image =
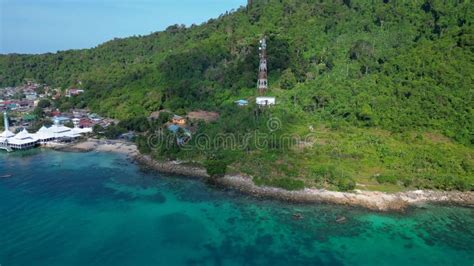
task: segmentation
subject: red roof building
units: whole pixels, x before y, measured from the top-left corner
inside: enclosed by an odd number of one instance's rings
[[[53,117],[62,115],[61,114],[61,112],[59,110],[55,110],[51,112],[51,116]]]
[[[79,123],[79,127],[84,128],[88,128],[93,127],[94,123],[93,121],[87,118],[84,118],[80,119]]]

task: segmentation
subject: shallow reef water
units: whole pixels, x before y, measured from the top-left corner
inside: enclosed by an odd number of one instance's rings
[[[197,179],[177,177],[142,171],[122,155],[96,152],[72,153],[39,150],[25,153],[0,153],[0,176],[11,176],[0,179],[0,265],[236,265],[474,265],[474,209],[443,205],[411,209],[406,213],[379,213],[357,208],[326,204],[290,204],[268,200],[257,200],[230,190],[211,187]]]

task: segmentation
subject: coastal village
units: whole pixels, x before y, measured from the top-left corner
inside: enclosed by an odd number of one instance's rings
[[[0,265],[172,265],[474,265],[474,117],[470,77],[474,76],[472,5],[471,1],[379,1],[281,0],[201,1],[180,2],[176,1],[74,1],[54,0],[44,1],[7,1],[1,4],[0,65]]]
[[[110,129],[113,133],[117,133],[115,127],[123,121],[102,117],[86,108],[58,108],[57,103],[62,100],[79,96],[86,92],[73,86],[65,90],[51,88],[45,84],[40,84],[27,80],[25,85],[17,87],[0,88],[0,109],[3,113],[3,131],[0,135],[0,150],[11,151],[29,149],[42,146],[57,148],[67,147],[72,150],[85,151],[99,151],[124,153],[134,157],[137,161],[154,169],[174,174],[190,175],[206,178],[210,175],[207,169],[193,166],[183,165],[178,161],[158,162],[145,153],[141,153],[139,142],[132,143],[138,137],[147,136],[142,132],[131,130],[115,134],[111,137],[103,133]],[[283,198],[295,201],[328,201],[343,204],[350,204],[362,206],[374,210],[400,210],[413,203],[429,201],[438,202],[448,201],[455,202],[465,202],[464,197],[470,198],[461,193],[415,192],[400,193],[396,195],[385,195],[381,197],[379,192],[365,191],[360,191],[356,194],[312,189],[297,192],[257,186],[251,179],[238,175],[234,176],[226,175],[219,181],[228,186],[239,190],[250,191],[256,195],[268,197]],[[175,143],[180,146],[187,143],[197,131],[199,122],[210,123],[219,120],[220,114],[214,111],[194,110],[186,113],[180,112],[176,114],[173,110],[161,109],[151,113],[145,119],[149,122],[160,121],[159,127],[166,130],[174,136]],[[233,101],[236,106],[242,108],[251,107],[256,112],[264,112],[277,104],[277,99],[269,93],[267,58],[267,46],[266,39],[264,36],[259,43],[259,58],[257,88],[255,95]],[[292,218],[298,220],[304,218],[297,212]],[[337,217],[336,222],[345,222],[345,216]]]
[[[51,102],[62,97],[68,98],[78,96],[85,91],[72,87],[63,91],[59,89],[52,89],[48,85],[36,83],[30,80],[26,80],[25,85],[14,87],[0,88],[0,109],[3,113],[3,131],[0,135],[0,149],[8,151],[29,149],[39,146],[55,146],[76,141],[92,134],[94,125],[106,127],[115,122],[116,120],[103,118],[96,114],[90,112],[86,109],[70,109],[65,112],[61,112],[58,108],[52,108]]]
[[[85,142],[89,138],[103,135],[103,131],[112,126],[118,124],[119,120],[108,118],[104,118],[86,109],[72,109],[62,112],[56,108],[52,108],[50,102],[65,97],[69,98],[83,94],[83,90],[73,88],[67,89],[64,93],[58,89],[51,90],[47,85],[34,83],[29,81],[24,86],[0,88],[0,109],[3,113],[3,130],[0,135],[0,149],[5,151],[24,150],[41,146],[54,147],[60,147],[79,142]],[[166,113],[169,118],[164,125],[170,132],[176,135],[176,142],[181,145],[187,142],[196,129],[195,122],[202,121],[207,123],[215,121],[219,118],[219,113],[199,110],[189,113],[185,116],[174,114],[168,110],[164,109],[150,114],[148,120],[158,119],[160,115]],[[136,132],[124,132],[117,137],[126,142],[133,141]],[[42,117],[38,117],[37,113],[41,113]],[[41,102],[47,102],[46,106]],[[85,147],[91,146],[86,143]]]
[[[0,111],[3,111],[4,121],[4,130],[0,136],[0,149],[8,151],[29,149],[39,146],[60,146],[67,143],[76,142],[101,133],[110,126],[118,124],[118,120],[103,117],[91,112],[86,108],[80,109],[71,108],[64,111],[65,108],[53,108],[51,103],[64,97],[69,98],[81,95],[85,90],[73,87],[63,90],[59,88],[52,88],[46,84],[40,84],[30,80],[26,80],[24,86],[0,88]],[[202,121],[208,123],[219,120],[219,113],[200,110],[190,112],[183,116],[175,114],[169,110],[163,109],[150,114],[148,120],[158,119],[162,113],[167,113],[169,118],[164,125],[168,131],[175,135],[177,144],[182,145],[188,142],[196,130],[196,122]],[[259,63],[257,87],[258,96],[254,99],[256,106],[260,108],[276,105],[276,98],[267,95],[268,89],[267,48],[266,38],[264,36],[259,43]],[[129,141],[133,140],[136,132],[124,132],[118,138]],[[235,101],[236,106],[243,107],[249,105],[249,99],[240,99]]]

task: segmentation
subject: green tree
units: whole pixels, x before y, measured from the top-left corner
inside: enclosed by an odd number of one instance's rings
[[[296,78],[291,69],[286,69],[285,72],[284,70],[280,79],[280,86],[281,88],[286,90],[293,89],[296,84]]]
[[[349,178],[340,178],[337,182],[337,186],[340,191],[350,191],[355,189],[356,185],[355,181],[353,179]]]
[[[93,127],[93,133],[97,135],[99,135],[105,132],[105,130],[101,125],[97,124],[96,123]]]
[[[205,161],[205,167],[207,172],[211,178],[217,178],[222,177],[226,174],[227,168],[227,164],[224,160],[220,159],[210,159]]]
[[[44,117],[44,111],[39,106],[37,107],[33,110],[33,115],[38,119],[40,119]]]
[[[49,100],[45,99],[41,99],[38,103],[37,107],[38,106],[40,108],[46,108],[51,106],[51,102]]]
[[[62,103],[61,103],[59,107],[59,110],[62,112],[66,112],[70,111],[74,106],[69,102],[67,101]]]
[[[65,123],[64,126],[71,128],[74,128],[74,125],[72,121],[69,121]]]

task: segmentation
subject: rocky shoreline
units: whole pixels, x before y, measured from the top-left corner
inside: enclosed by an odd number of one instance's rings
[[[67,144],[52,146],[51,148],[61,151],[82,152],[89,152],[93,151],[102,152],[113,152],[117,153],[124,154],[132,158],[138,155],[139,152],[135,144],[130,142],[124,141],[118,141],[95,139],[88,139],[84,141],[77,143]]]
[[[290,191],[278,188],[266,187],[262,187],[255,185],[251,178],[239,175],[226,175],[225,177],[217,179],[216,183],[224,187],[234,189],[246,194],[261,198],[273,199],[298,203],[309,203],[322,202],[361,207],[376,211],[403,211],[412,206],[421,206],[427,203],[438,203],[455,204],[470,207],[474,207],[474,192],[442,191],[422,190],[394,193],[388,193],[372,191],[366,191],[356,190],[352,192],[344,192],[330,191],[322,189],[312,189],[308,188],[300,191]],[[209,178],[204,168],[174,161],[164,162],[158,162],[145,155],[137,155],[134,158],[138,163],[157,171],[172,174],[191,176],[199,178]]]
[[[228,175],[213,181],[218,185],[227,188],[233,189],[245,194],[260,198],[280,200],[282,201],[300,203],[315,203],[319,202],[361,207],[376,211],[403,211],[411,206],[421,206],[427,203],[434,203],[455,204],[470,207],[474,207],[474,192],[444,191],[422,190],[394,193],[388,193],[373,191],[368,191],[356,190],[352,192],[341,192],[322,189],[307,188],[303,190],[295,191],[290,191],[278,188],[257,186],[250,177],[239,175]],[[90,139],[86,141],[61,147],[55,147],[55,149],[66,151],[85,152],[95,151],[102,152],[114,152],[126,155],[141,166],[156,171],[176,175],[188,176],[205,179],[209,178],[205,169],[196,164],[174,161],[156,161],[149,156],[140,154],[136,146],[132,143],[120,141],[114,141]]]
[[[312,189],[308,188],[298,191],[292,191],[276,188],[256,186],[250,178],[239,176],[226,176],[219,181],[224,185],[255,196],[260,197],[276,199],[292,202],[309,203],[320,202],[331,203],[361,207],[376,211],[403,211],[412,206],[420,206],[427,203],[448,203],[466,206],[470,207],[474,207],[474,192],[439,191],[425,190],[420,190],[396,193],[391,194],[382,192],[356,190],[352,192],[344,192],[330,191],[322,189]]]
[[[177,175],[190,176],[200,178],[208,178],[209,176],[204,168],[176,161],[157,161],[153,159],[147,155],[137,155],[132,158],[141,165],[156,171],[169,174]]]

